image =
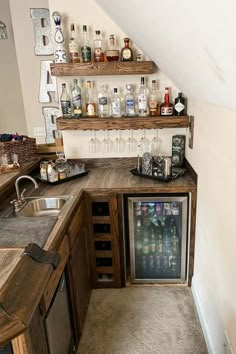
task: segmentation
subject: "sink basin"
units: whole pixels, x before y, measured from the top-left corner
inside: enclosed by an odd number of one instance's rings
[[[25,198],[26,202],[26,203],[22,209],[22,210],[17,213],[19,215],[28,217],[49,216],[59,216],[59,215],[65,206],[69,199],[69,196],[59,196],[55,197],[31,197]]]

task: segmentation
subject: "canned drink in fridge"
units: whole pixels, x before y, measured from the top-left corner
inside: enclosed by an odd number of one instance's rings
[[[147,216],[148,215],[148,211],[149,207],[148,209],[148,203],[141,203],[141,211],[143,216]]]
[[[159,216],[163,215],[163,203],[157,202],[156,205],[156,215]]]
[[[171,203],[164,203],[164,214],[167,215],[171,215]]]
[[[153,217],[155,214],[155,203],[149,203],[149,206],[148,211],[149,217]]]
[[[171,205],[171,211],[172,215],[179,215],[179,203],[177,202],[172,202]]]

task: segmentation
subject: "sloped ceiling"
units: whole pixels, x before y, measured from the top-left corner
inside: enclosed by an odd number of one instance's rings
[[[107,13],[144,53],[154,61],[160,69],[187,97],[229,108],[236,108],[236,22],[235,18],[236,10],[236,0],[199,0],[195,1],[183,0],[176,1],[170,0],[96,0],[97,4]]]

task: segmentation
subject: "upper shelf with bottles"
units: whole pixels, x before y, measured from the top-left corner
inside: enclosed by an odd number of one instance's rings
[[[132,61],[128,62],[116,61],[108,61],[106,62],[100,62],[78,63],[55,63],[51,64],[51,74],[54,76],[87,76],[110,75],[145,75],[154,73],[156,69],[156,64],[152,61]]]

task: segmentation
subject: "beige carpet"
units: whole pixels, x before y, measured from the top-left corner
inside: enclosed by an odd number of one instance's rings
[[[93,291],[90,302],[86,321],[82,337],[79,346],[78,353],[83,354],[147,354],[151,353],[164,354],[207,354],[207,350],[191,293],[191,289],[186,287],[165,286],[163,287],[134,287],[118,289],[98,289]]]

